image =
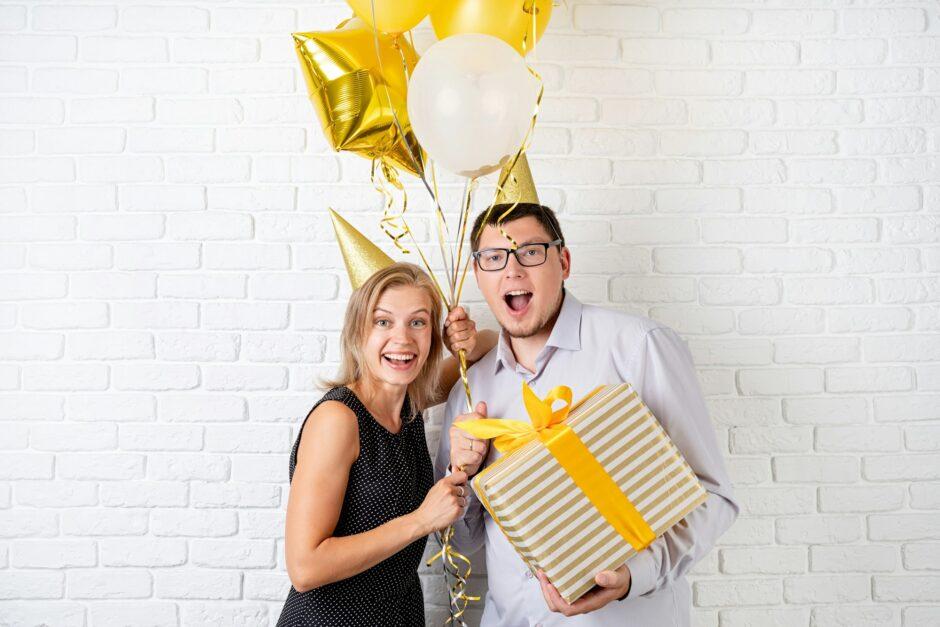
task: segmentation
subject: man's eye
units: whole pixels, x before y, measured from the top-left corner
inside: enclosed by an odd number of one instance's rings
[[[532,256],[536,256],[538,254],[538,250],[535,248],[526,248],[523,253],[524,255],[532,257]]]
[[[502,257],[503,256],[499,253],[492,253],[485,258],[489,261],[494,261],[492,262],[499,261]]]

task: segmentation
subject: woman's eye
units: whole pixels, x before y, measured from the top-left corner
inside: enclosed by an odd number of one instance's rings
[[[382,327],[386,327],[390,326],[390,321],[386,319],[380,319],[375,322],[376,326]]]
[[[412,321],[412,326],[417,328],[421,328],[425,327],[428,323],[424,320],[418,319]]]

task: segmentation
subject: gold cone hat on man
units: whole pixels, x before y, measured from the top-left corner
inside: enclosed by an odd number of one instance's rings
[[[518,158],[504,184],[497,194],[495,204],[529,203],[540,204],[537,192],[525,154],[523,153]],[[500,181],[505,173],[504,169],[500,175]]]
[[[332,209],[329,209],[336,237],[340,247],[353,291],[357,289],[376,272],[393,264],[394,260],[385,253]]]

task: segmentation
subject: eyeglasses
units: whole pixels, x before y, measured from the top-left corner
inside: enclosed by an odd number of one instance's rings
[[[562,244],[563,239],[557,239],[546,243],[531,243],[520,246],[515,249],[499,248],[490,248],[471,253],[482,271],[498,271],[503,269],[507,264],[510,253],[514,255],[520,265],[528,267],[538,266],[544,264],[547,258],[547,252],[550,247]]]

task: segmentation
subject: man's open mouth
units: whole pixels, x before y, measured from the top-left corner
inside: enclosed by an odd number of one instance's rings
[[[511,311],[516,312],[521,312],[526,309],[532,298],[533,294],[526,290],[512,290],[504,294],[504,299]]]

